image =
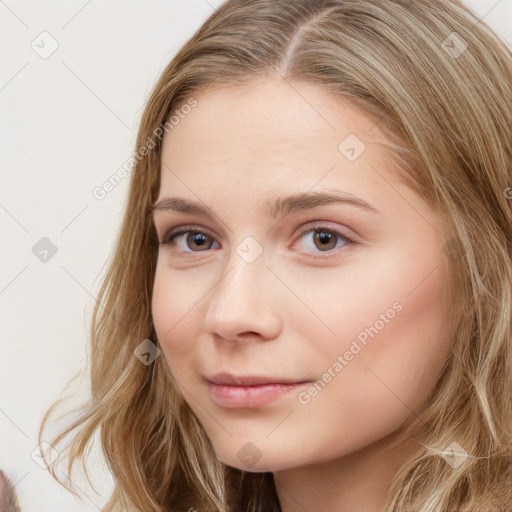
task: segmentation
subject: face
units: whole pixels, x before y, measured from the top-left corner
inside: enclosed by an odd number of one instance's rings
[[[231,466],[253,472],[276,471],[343,457],[382,439],[407,425],[423,407],[439,376],[450,348],[444,316],[448,270],[443,250],[444,239],[440,221],[426,203],[399,180],[389,147],[375,122],[319,86],[286,82],[277,77],[234,89],[222,89],[195,96],[198,104],[163,138],[161,184],[153,219],[160,244],[152,301],[153,322],[164,356],[184,398],[210,438],[219,459]]]

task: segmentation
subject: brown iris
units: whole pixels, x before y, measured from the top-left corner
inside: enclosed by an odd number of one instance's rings
[[[318,249],[323,250],[328,250],[333,249],[336,245],[337,235],[326,230],[319,230],[314,232],[314,242]],[[320,242],[320,246],[316,245],[317,242]]]
[[[194,247],[190,246],[189,242],[195,244],[199,251],[203,250],[207,250],[211,248],[213,241],[208,235],[202,233],[196,232],[191,232],[186,237],[186,242],[188,247],[194,250]],[[211,241],[208,247],[207,240],[210,239]]]

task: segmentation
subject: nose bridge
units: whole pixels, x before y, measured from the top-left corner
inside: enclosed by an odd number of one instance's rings
[[[232,339],[245,332],[257,333],[266,337],[274,335],[279,326],[279,321],[276,311],[272,309],[267,290],[269,290],[269,279],[274,278],[266,265],[266,259],[262,249],[258,249],[253,240],[244,240],[231,253],[226,266],[226,272],[214,288],[209,303],[205,322],[207,331],[214,332],[227,339]]]

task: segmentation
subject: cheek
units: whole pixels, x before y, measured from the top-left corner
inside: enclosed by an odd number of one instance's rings
[[[317,343],[308,354],[308,360],[313,361],[322,350],[322,364],[314,367],[319,371],[316,389],[310,388],[308,396],[301,396],[298,402],[305,404],[295,418],[303,423],[306,437],[326,430],[324,452],[317,452],[328,457],[336,438],[345,440],[335,445],[340,449],[359,447],[391,433],[421,411],[439,376],[449,352],[449,339],[446,322],[446,309],[443,296],[447,280],[441,262],[435,272],[436,263],[419,268],[414,262],[405,265],[402,260],[393,271],[392,258],[380,274],[367,272],[365,279],[351,281],[352,294],[339,292],[337,306],[333,310],[325,301],[323,310],[325,320],[336,332],[337,336],[316,336]]]
[[[343,338],[340,348],[351,360],[343,372],[357,390],[358,400],[366,401],[376,414],[408,413],[419,408],[428,397],[439,377],[449,353],[450,340],[446,298],[448,281],[445,261],[433,252],[430,258],[420,262],[389,258],[382,272],[368,272],[354,292],[350,306],[346,303],[350,312],[343,315],[350,335]],[[343,326],[338,322],[340,331]]]
[[[190,281],[187,281],[178,274],[171,275],[164,269],[157,268],[155,276],[152,299],[152,316],[157,336],[165,356],[172,370],[171,364],[175,360],[180,361],[190,353],[193,347],[192,343],[193,337],[191,332],[186,332],[195,323],[186,321],[194,314],[194,309],[200,307],[201,298],[205,296],[205,291],[200,289],[196,286],[190,286]]]
[[[412,409],[419,407],[428,397],[439,377],[449,354],[451,338],[449,327],[448,305],[446,301],[447,280],[440,266],[421,279],[417,279],[417,286],[405,286],[405,283],[415,282],[413,278],[405,281],[395,294],[403,307],[396,317],[386,326],[368,354],[368,367],[373,369],[375,377],[395,395]],[[418,274],[411,271],[411,278]]]

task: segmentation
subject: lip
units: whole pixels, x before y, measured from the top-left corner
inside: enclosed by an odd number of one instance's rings
[[[235,376],[225,373],[221,373],[206,379],[208,387],[212,400],[218,405],[225,408],[250,408],[261,407],[268,404],[277,399],[290,394],[289,392],[310,383],[311,381],[287,379],[273,377],[253,376]]]

